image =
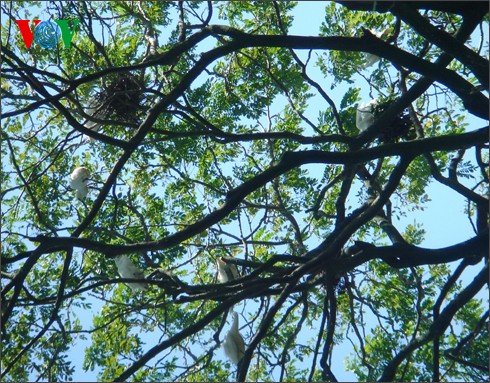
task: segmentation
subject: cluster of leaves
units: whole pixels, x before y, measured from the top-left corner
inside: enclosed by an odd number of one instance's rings
[[[478,38],[478,28],[488,24],[481,5],[434,3],[395,6],[386,10],[381,2],[347,2],[323,4],[325,19],[316,36],[295,36],[295,15],[305,5],[288,2],[2,2],[2,82],[2,315],[3,381],[68,380],[94,370],[99,380],[176,381],[223,381],[233,379],[236,370],[220,350],[232,308],[240,313],[240,330],[248,349],[236,372],[238,380],[333,381],[344,372],[333,361],[337,351],[353,346],[345,367],[360,380],[487,380],[488,316],[483,299],[488,253],[488,135],[475,121],[487,99],[481,89],[488,86],[480,68],[489,65],[482,47],[465,40]],[[467,202],[466,215],[475,232],[459,244],[444,236],[444,229],[413,224],[412,213],[429,207],[428,187],[435,180]],[[46,50],[34,44],[28,51],[16,29],[15,19],[80,19],[71,48]],[[136,294],[120,281],[112,257],[126,253],[145,273],[150,289]],[[369,130],[361,135],[355,125],[357,105],[367,97],[382,100]],[[80,165],[90,170],[89,197],[79,202],[68,185],[69,174]],[[220,256],[238,265],[243,277],[223,285],[217,285],[215,263]],[[94,100],[106,110],[97,133],[82,125]],[[426,236],[443,238],[446,248],[432,250],[421,248]],[[381,57],[373,68],[365,68],[365,51]],[[387,39],[373,37],[361,30],[389,30]],[[434,28],[454,45],[449,55]],[[463,229],[460,211],[452,226]]]

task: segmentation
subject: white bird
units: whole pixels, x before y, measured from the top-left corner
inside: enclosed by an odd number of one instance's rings
[[[226,262],[223,257],[219,257],[216,262],[218,271],[218,278],[221,283],[224,283],[240,277],[240,276],[236,267],[236,265],[230,263],[230,264],[226,263]]]
[[[100,126],[100,124],[96,122],[88,120],[84,123],[84,126],[88,129],[90,129],[96,131]],[[93,107],[87,107],[89,108],[84,108],[84,111],[87,115],[91,116],[95,116],[96,112],[97,112],[97,108]]]
[[[356,116],[356,125],[360,132],[365,131],[368,127],[374,123],[374,108],[377,103],[377,99],[374,99],[366,104],[362,103],[357,109]]]
[[[233,312],[233,323],[223,342],[223,346],[225,354],[236,366],[243,357],[245,352],[245,344],[243,339],[238,329],[238,314],[235,312]]]
[[[76,167],[70,176],[70,187],[76,191],[76,197],[82,201],[87,195],[89,191],[88,188],[88,182],[90,175],[90,173],[88,169],[84,167]]]
[[[364,63],[364,68],[366,68],[373,65],[374,64],[380,59],[379,56],[369,53],[364,53],[364,57],[366,61],[365,65]],[[374,30],[370,30],[370,32],[379,38],[383,38],[387,37],[387,32],[390,30],[387,28],[382,31],[377,33]]]
[[[155,38],[145,34],[144,37],[148,42],[149,44],[149,51],[150,55],[155,55],[157,52],[158,42]]]
[[[84,124],[84,127],[91,130],[96,131],[98,131],[101,126],[98,122],[91,121],[87,119]],[[98,108],[96,107],[86,107],[88,108],[84,108],[84,112],[90,116],[99,117],[101,117],[97,114]],[[94,142],[93,138],[89,136],[84,134],[83,137],[84,141]]]
[[[119,255],[114,258],[118,271],[119,275],[123,278],[144,279],[145,277],[143,272],[125,255]],[[149,289],[146,283],[139,282],[127,283],[127,284],[133,291],[144,290]]]
[[[366,62],[363,67],[366,68],[367,68],[373,65],[378,61],[379,61],[380,57],[371,53],[364,52],[364,57]]]

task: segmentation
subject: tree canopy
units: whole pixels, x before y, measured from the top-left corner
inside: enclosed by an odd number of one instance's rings
[[[1,168],[2,240],[2,381],[67,381],[91,371],[102,381],[339,381],[347,370],[359,381],[488,381],[488,104],[488,2],[380,2],[363,1],[317,2],[311,9],[322,12],[323,23],[312,26],[304,5],[286,1],[250,2],[18,1],[2,3],[1,93],[2,97]],[[464,207],[446,204],[454,219],[440,224],[417,221],[418,214],[449,194],[457,196]],[[17,20],[29,20],[32,45],[28,48]],[[440,238],[439,247],[424,246],[428,238]],[[453,229],[464,234],[462,241],[447,234]],[[50,48],[42,38],[60,40]],[[48,23],[34,27],[34,18]],[[76,33],[66,42],[66,31]],[[429,192],[437,184],[438,195]]]

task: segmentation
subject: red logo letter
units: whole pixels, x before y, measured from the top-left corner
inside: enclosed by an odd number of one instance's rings
[[[30,49],[33,40],[34,34],[34,32],[29,28],[29,24],[30,20],[15,20],[17,24],[18,25],[22,36],[27,49]],[[41,20],[33,20],[35,26],[34,28],[39,24]]]

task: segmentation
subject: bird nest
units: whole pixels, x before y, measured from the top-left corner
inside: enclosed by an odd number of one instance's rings
[[[136,123],[142,110],[141,104],[143,99],[143,88],[144,84],[133,75],[129,73],[117,73],[111,80],[107,86],[95,96],[95,103],[99,109],[99,115],[103,115],[106,118],[113,118],[117,120],[122,120],[126,122],[132,122]]]
[[[412,120],[411,120],[408,109],[404,109],[401,113],[397,114],[391,122],[380,129],[380,138],[383,143],[392,143],[397,141],[401,138],[408,140],[413,140],[416,136]],[[375,106],[373,112],[375,118],[387,110],[396,100],[388,100]]]

